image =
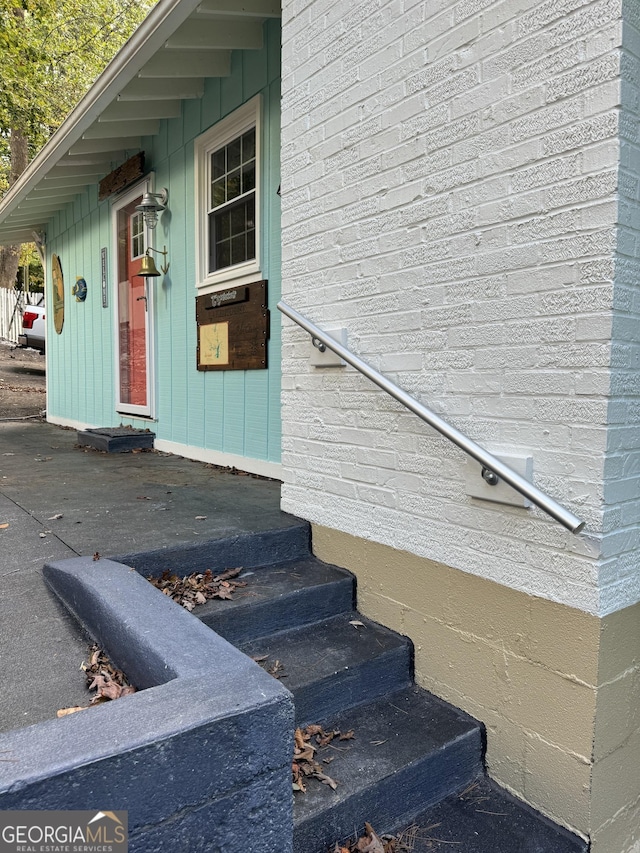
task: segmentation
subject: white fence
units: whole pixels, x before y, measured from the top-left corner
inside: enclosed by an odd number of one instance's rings
[[[5,340],[17,344],[18,336],[22,331],[22,312],[27,304],[38,304],[43,298],[41,293],[20,293],[13,289],[0,288],[0,340]]]

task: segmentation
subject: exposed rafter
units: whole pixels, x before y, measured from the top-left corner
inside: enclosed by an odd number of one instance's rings
[[[69,149],[67,154],[68,158],[83,157],[88,154],[92,154],[113,153],[139,150],[141,143],[141,138],[138,136],[120,136],[122,137],[110,138],[83,139],[79,141]],[[111,159],[117,159],[112,156]],[[132,127],[131,130],[136,129]]]
[[[263,42],[263,26],[261,22],[253,22],[249,23],[223,19],[215,20],[192,18],[184,23],[167,41],[165,45],[167,48],[187,50],[192,49],[212,48],[229,49],[261,49]]]
[[[127,102],[119,100],[104,111],[99,118],[98,122],[125,121],[136,121],[140,119],[161,119],[178,117],[181,113],[182,106],[179,98],[171,100],[147,100]]]
[[[156,100],[163,100],[167,98],[186,99],[193,99],[201,97],[204,92],[204,78],[185,78],[177,79],[169,78],[163,79],[160,83],[156,80],[138,78],[130,83],[119,95],[118,102]]]
[[[144,79],[198,77],[226,77],[230,75],[231,55],[231,50],[184,50],[163,48],[140,70],[138,77]]]

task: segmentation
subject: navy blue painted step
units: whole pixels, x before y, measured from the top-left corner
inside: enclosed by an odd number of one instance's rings
[[[251,536],[235,539],[215,549],[201,547],[182,555],[182,565],[190,571],[245,565],[246,588],[235,591],[233,601],[210,601],[193,612],[205,623],[252,657],[267,657],[263,664],[268,669],[278,662],[282,683],[294,693],[297,724],[322,723],[326,729],[355,730],[356,739],[331,745],[317,758],[334,757],[326,772],[339,783],[336,791],[311,778],[306,794],[295,795],[294,853],[327,853],[338,842],[354,841],[364,830],[365,820],[379,833],[404,833],[414,853],[450,848],[468,853],[586,853],[588,845],[487,780],[483,770],[484,732],[482,724],[413,684],[413,647],[409,640],[360,615],[355,609],[355,580],[350,573],[316,560],[305,548],[305,531],[302,526],[270,541],[268,533],[253,544]],[[156,569],[160,558],[169,569],[173,554],[152,555]]]
[[[431,807],[423,810],[393,833],[411,843],[412,853],[431,853],[435,850],[454,849],[466,853],[588,853],[588,843],[549,820],[481,775],[461,791],[450,795]]]
[[[409,685],[412,679],[412,646],[409,640],[355,612],[349,612],[309,625],[281,632],[240,645],[241,650],[253,658],[267,655],[266,668],[279,660],[283,674],[283,683],[294,694],[297,725],[304,725],[317,722],[348,708],[398,690]]]
[[[334,791],[316,779],[309,779],[306,794],[296,794],[294,804],[294,853],[324,853],[368,820],[386,828],[397,823],[401,816],[408,816],[468,784],[482,772],[482,727],[465,713],[445,703],[423,690],[413,686],[336,715],[324,723],[327,729],[354,730],[356,738],[330,745],[316,754],[316,761],[333,758],[326,771],[339,785]]]
[[[350,573],[308,556],[302,559],[244,570],[238,579],[246,581],[247,586],[236,591],[231,600],[222,601],[213,599],[196,609],[195,614],[206,624],[230,642],[237,645],[251,640],[295,627],[309,624],[355,609],[355,579]]]

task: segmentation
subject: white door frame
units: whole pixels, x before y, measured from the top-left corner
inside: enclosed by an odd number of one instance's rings
[[[118,212],[146,191],[153,191],[153,175],[150,175],[113,200],[111,210],[112,252],[112,276],[113,312],[115,380],[115,408],[118,413],[154,418],[156,401],[155,384],[156,375],[155,366],[155,327],[154,286],[153,279],[145,281],[146,307],[145,315],[146,347],[146,369],[147,405],[143,406],[120,401],[120,373],[119,286],[118,226],[117,219]],[[151,232],[145,225],[144,234],[145,248],[151,244]]]

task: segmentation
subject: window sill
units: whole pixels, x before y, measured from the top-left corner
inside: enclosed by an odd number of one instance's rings
[[[204,295],[227,289],[231,287],[240,286],[260,281],[262,281],[264,277],[261,271],[253,264],[248,267],[234,269],[230,268],[221,273],[204,280],[196,285],[197,295]]]

